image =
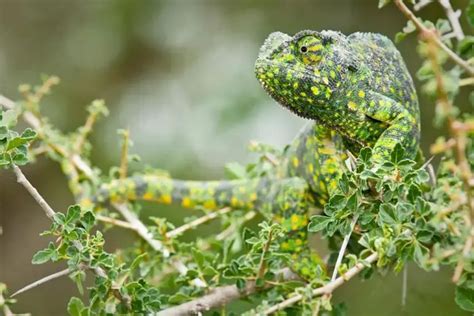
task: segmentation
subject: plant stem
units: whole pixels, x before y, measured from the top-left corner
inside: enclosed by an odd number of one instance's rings
[[[474,76],[474,67],[471,67],[468,62],[467,62],[461,58],[454,52],[443,43],[440,38],[436,35],[437,36],[433,36],[433,40],[436,45],[437,46],[446,52],[449,57],[457,64],[467,71],[470,76]],[[399,9],[408,19],[412,21],[417,29],[421,33],[429,33],[433,30],[428,29],[413,13],[405,4],[402,0],[394,0],[394,2]]]
[[[34,187],[31,184],[28,180],[24,175],[19,167],[15,165],[13,165],[13,170],[17,177],[17,182],[23,185],[25,188],[35,200],[44,211],[47,217],[51,219],[52,219],[55,214],[55,212],[54,211]]]

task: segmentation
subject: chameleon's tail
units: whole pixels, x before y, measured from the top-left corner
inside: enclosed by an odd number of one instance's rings
[[[152,201],[164,204],[179,204],[187,208],[203,207],[210,210],[214,210],[225,207],[243,210],[257,210],[265,217],[281,224],[286,236],[281,244],[282,251],[292,253],[293,263],[292,268],[303,277],[310,280],[317,275],[320,259],[312,253],[308,247],[306,227],[308,222],[308,214],[309,206],[313,204],[313,197],[305,180],[296,177],[288,178],[272,178],[266,177],[250,179],[223,181],[186,181],[173,179],[161,176],[144,175],[113,181],[104,185],[98,191],[94,202],[100,203],[109,201],[142,200]]]
[[[108,201],[141,200],[151,201],[164,204],[176,204],[188,208],[203,207],[207,209],[213,210],[228,206],[241,209],[251,209],[260,205],[262,200],[262,195],[264,195],[266,201],[278,192],[269,188],[275,188],[275,182],[284,181],[286,179],[273,181],[268,178],[263,178],[223,181],[189,181],[172,179],[167,177],[148,175],[144,175],[124,179],[116,180],[102,186],[99,190],[94,200],[99,203]]]

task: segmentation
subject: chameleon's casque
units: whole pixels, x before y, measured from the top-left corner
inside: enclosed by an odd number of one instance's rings
[[[109,200],[148,200],[166,204],[175,203],[187,208],[201,207],[211,210],[227,207],[242,210],[258,210],[266,217],[281,224],[285,232],[285,240],[281,244],[282,250],[290,252],[293,261],[292,268],[303,277],[310,279],[318,272],[317,258],[307,244],[307,226],[310,210],[322,208],[336,188],[344,170],[348,150],[356,156],[363,145],[373,147],[373,158],[382,161],[389,157],[392,150],[398,142],[410,153],[416,154],[419,141],[419,113],[417,97],[411,78],[400,54],[390,40],[379,34],[356,33],[348,36],[332,31],[302,31],[293,36],[277,32],[272,34],[265,40],[255,65],[255,72],[264,89],[279,103],[296,114],[314,121],[303,129],[265,176],[258,178],[223,181],[186,181],[146,174],[124,179],[117,179],[100,188],[93,200],[100,203]]]

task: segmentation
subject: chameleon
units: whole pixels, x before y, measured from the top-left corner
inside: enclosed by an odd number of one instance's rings
[[[280,223],[285,232],[285,240],[280,244],[281,250],[290,253],[293,263],[291,268],[303,278],[310,279],[315,275],[318,258],[308,245],[307,225],[311,211],[321,209],[329,199],[345,169],[345,162],[350,154],[357,156],[362,147],[372,147],[372,159],[380,163],[389,158],[396,144],[400,144],[414,158],[419,149],[420,129],[419,105],[412,79],[400,53],[389,39],[383,35],[371,33],[354,33],[348,36],[336,31],[319,31],[303,30],[292,36],[279,32],[271,33],[262,45],[255,64],[255,74],[262,87],[275,101],[295,114],[310,121],[288,146],[271,171],[259,178],[215,181],[196,181],[172,179],[168,177],[146,174],[111,181],[100,188],[95,198],[97,202],[129,200],[146,200],[166,204],[178,204],[186,208],[201,207],[212,211],[225,207],[243,210],[257,210],[270,220]]]

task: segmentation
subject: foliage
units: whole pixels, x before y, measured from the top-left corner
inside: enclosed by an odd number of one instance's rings
[[[71,315],[147,314],[198,299],[226,286],[235,286],[239,295],[252,302],[253,307],[247,314],[264,314],[275,308],[280,315],[300,313],[304,315],[325,314],[343,315],[347,308],[344,304],[333,305],[329,294],[315,291],[331,284],[326,270],[333,269],[342,239],[350,235],[348,255],[344,256],[338,272],[361,271],[364,278],[371,277],[375,272],[400,271],[412,260],[423,270],[438,270],[442,264],[454,267],[455,301],[463,310],[474,311],[474,276],[472,188],[474,161],[474,116],[453,105],[463,96],[463,87],[473,85],[474,75],[450,53],[469,61],[471,66],[474,55],[474,37],[469,35],[453,40],[453,20],[448,18],[434,22],[410,19],[405,28],[394,37],[397,43],[413,33],[420,33],[418,50],[423,63],[416,76],[423,82],[423,92],[431,97],[437,108],[434,125],[449,127],[450,134],[437,140],[430,150],[441,159],[436,173],[430,173],[430,165],[406,159],[402,148],[397,145],[388,162],[373,164],[370,148],[364,148],[356,158],[347,160],[350,166],[321,214],[312,217],[307,230],[320,234],[327,240],[331,255],[328,262],[323,262],[316,278],[307,282],[298,278],[284,276],[292,256],[279,250],[283,234],[280,225],[262,220],[255,230],[244,226],[257,213],[238,210],[211,214],[205,210],[201,218],[203,223],[217,217],[220,222],[220,232],[210,236],[203,236],[186,243],[176,236],[199,225],[191,217],[183,227],[176,228],[163,218],[152,218],[148,227],[139,219],[140,204],[134,203],[93,207],[92,198],[89,205],[71,205],[66,212],[56,212],[52,218],[51,228],[41,235],[55,238],[46,247],[33,255],[32,263],[61,262],[67,267],[67,273],[82,294],[88,270],[95,281],[87,290],[88,300],[72,297],[66,308]],[[109,114],[102,100],[92,101],[85,124],[72,133],[66,134],[54,128],[42,114],[40,104],[43,98],[59,80],[55,77],[45,77],[38,87],[21,85],[22,101],[0,112],[0,167],[7,168],[33,163],[36,156],[44,154],[60,164],[76,201],[89,197],[101,184],[128,175],[128,162],[140,160],[128,152],[131,145],[128,132],[121,129],[122,147],[121,164],[106,172],[92,166],[89,160],[92,148],[87,139],[98,119]],[[257,162],[243,166],[233,162],[225,167],[229,179],[249,179],[271,173],[282,152],[267,145],[252,143],[249,149],[258,155]],[[114,226],[131,229],[140,237],[135,244],[110,253],[104,250],[105,241],[103,231]],[[15,301],[5,297],[5,286],[0,283],[0,308],[7,312]],[[469,23],[474,27],[474,0],[465,11]],[[19,116],[32,127],[17,133]],[[380,0],[379,7],[383,7],[393,2],[403,9],[403,1]],[[276,304],[288,302],[293,297],[299,297],[283,310]],[[167,176],[164,171],[144,168],[146,172]],[[365,260],[374,254],[378,255],[375,266]],[[474,107],[474,92],[470,91],[469,100]]]

